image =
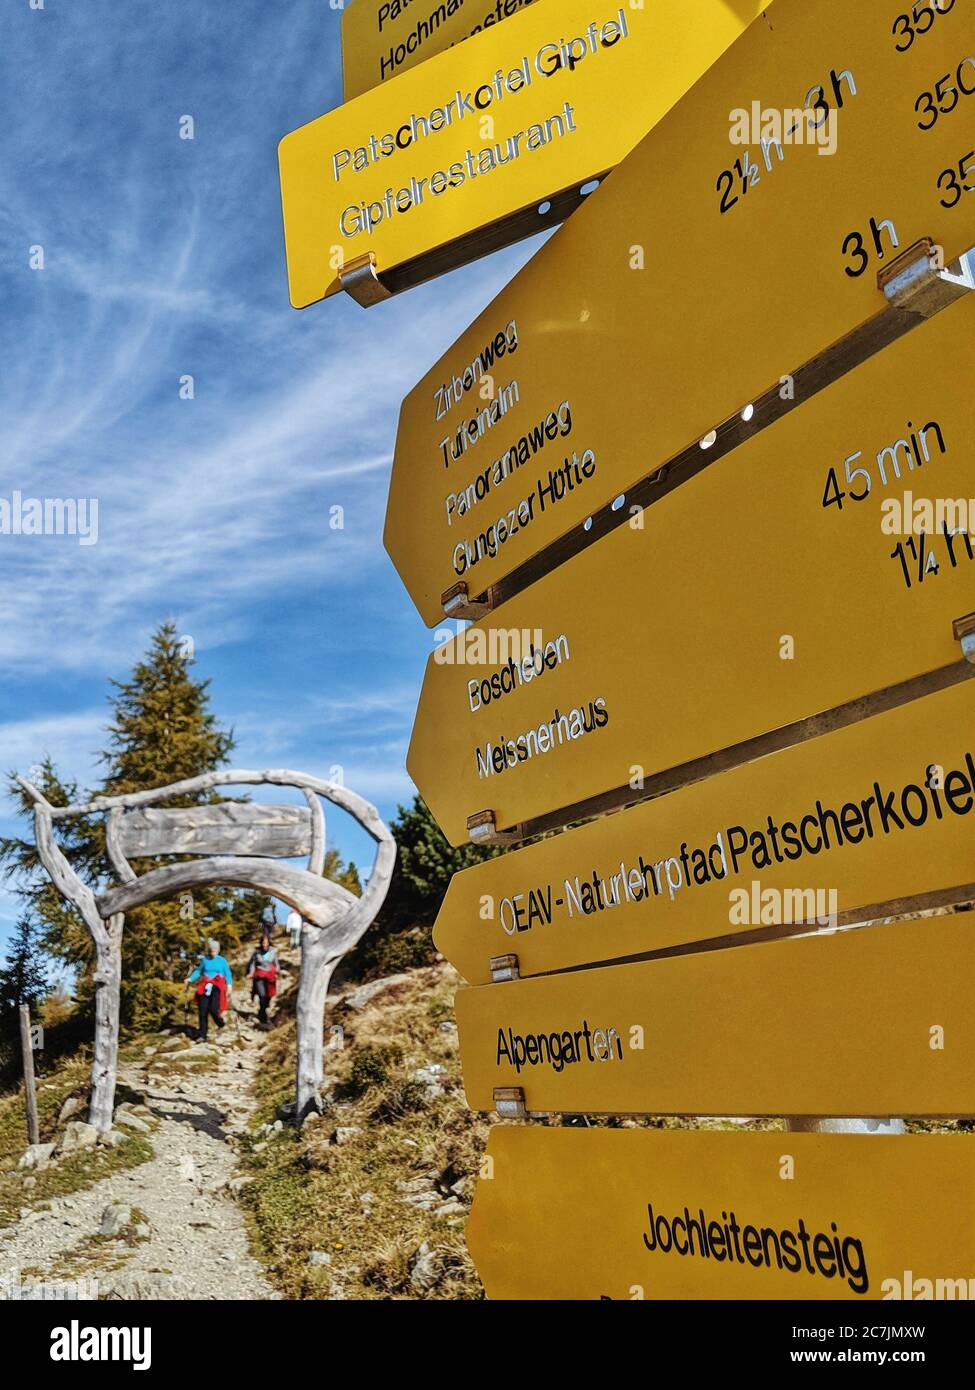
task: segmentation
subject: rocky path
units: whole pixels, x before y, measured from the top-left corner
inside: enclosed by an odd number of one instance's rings
[[[206,1046],[175,1036],[137,1065],[124,1068],[119,1080],[143,1102],[121,1106],[115,1121],[146,1134],[156,1154],[151,1161],[101,1180],[89,1188],[55,1200],[0,1236],[0,1270],[39,1280],[97,1279],[99,1297],[188,1299],[193,1300],[268,1299],[278,1297],[249,1251],[243,1216],[234,1199],[232,1183],[237,1175],[234,1137],[246,1131],[252,1108],[251,1085],[260,1060],[261,1033],[255,1030],[248,1002],[238,997],[242,1014],[229,1013],[224,1030]]]

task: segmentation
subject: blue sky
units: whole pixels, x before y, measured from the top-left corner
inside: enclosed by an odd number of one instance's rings
[[[348,785],[375,802],[387,819],[414,794],[403,764],[425,659],[432,643],[381,547],[385,499],[400,399],[536,249],[530,241],[367,312],[339,298],[296,314],[288,304],[276,164],[276,145],[282,134],[341,103],[339,13],[324,0],[44,0],[4,0],[0,22],[0,106],[5,152],[0,173],[0,419],[1,495],[98,497],[98,544],[82,546],[74,536],[0,536],[0,770],[26,769],[46,753],[82,785],[95,781],[109,678],[125,676],[158,622],[170,617],[195,643],[198,673],[212,678],[213,709],[238,733],[238,766],[291,766],[324,775],[339,764]],[[346,855],[368,863],[370,842],[335,816],[329,822],[331,841]],[[17,903],[0,890],[0,940],[12,925]],[[329,530],[329,507],[345,507],[345,530]],[[183,375],[194,376],[194,400],[178,398]],[[178,138],[183,115],[193,116],[195,139]],[[0,802],[0,831],[15,825],[6,800]],[[31,247],[43,247],[44,269],[30,269]]]

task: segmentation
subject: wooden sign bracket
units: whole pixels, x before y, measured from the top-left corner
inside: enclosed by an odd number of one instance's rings
[[[520,973],[518,956],[514,954],[506,954],[491,958],[489,968],[493,982],[505,982],[518,980],[521,978]]]
[[[503,1119],[527,1119],[527,1111],[523,1087],[495,1087],[493,1093],[494,1108],[499,1117]]]
[[[501,831],[497,829],[494,810],[483,810],[468,817],[467,826],[470,842],[480,845],[503,845],[516,844],[523,838],[524,830],[520,825],[514,826],[508,831]]]
[[[441,602],[445,616],[456,619],[467,619],[475,621],[487,615],[494,608],[496,601],[493,589],[489,589],[487,593],[479,599],[470,598],[467,584],[461,580],[442,593]]]

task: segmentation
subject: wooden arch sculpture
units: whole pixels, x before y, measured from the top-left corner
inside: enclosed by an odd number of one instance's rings
[[[17,779],[34,801],[35,833],[39,857],[57,889],[82,915],[95,944],[95,1036],[89,1121],[101,1131],[111,1129],[118,1064],[122,938],[125,911],[180,891],[213,885],[260,889],[294,907],[303,917],[297,1015],[296,1111],[298,1122],[320,1106],[325,1001],[335,964],[357,943],[380,909],[388,891],[397,852],[393,836],[370,803],[335,783],[287,769],[266,771],[220,770],[155,789],[55,808],[24,778]],[[321,798],[352,814],[377,844],[373,868],[361,898],[323,876],[327,832]],[[106,812],[106,855],[119,882],[98,892],[78,877],[55,840],[53,821]],[[276,785],[300,788],[308,805],[219,802],[165,810],[146,810],[151,804],[230,785]],[[156,854],[207,854],[211,857],[166,864],[137,877],[127,858]],[[274,862],[308,854],[307,869]]]

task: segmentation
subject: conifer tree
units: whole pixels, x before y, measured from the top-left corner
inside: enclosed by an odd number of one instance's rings
[[[455,848],[449,844],[425,802],[417,794],[411,808],[398,807],[398,815],[390,827],[398,845],[397,865],[379,920],[395,929],[420,923],[433,923],[453,874],[498,852],[471,844]]]
[[[457,848],[448,843],[423,799],[417,794],[411,807],[398,806],[398,815],[389,826],[397,842],[398,855],[388,895],[375,922],[349,958],[346,967],[354,978],[365,979],[389,974],[431,962],[434,952],[431,929],[453,874],[495,854],[499,851],[470,844]]]
[[[116,693],[110,697],[113,717],[108,731],[109,749],[100,758],[107,771],[101,794],[112,796],[154,787],[202,774],[225,765],[236,742],[231,732],[222,731],[209,708],[209,681],[196,681],[191,674],[192,658],[170,621],[157,628],[145,657],[137,663],[129,680],[111,682]]]
[[[156,629],[146,655],[135,665],[130,679],[113,683],[107,747],[100,760],[106,771],[103,783],[92,795],[115,795],[154,788],[212,771],[224,765],[235,744],[232,732],[221,729],[209,706],[209,682],[192,678],[192,659],[170,621]],[[152,1027],[161,1023],[182,996],[181,982],[209,935],[217,935],[225,947],[233,949],[243,930],[256,930],[260,900],[228,890],[206,889],[173,901],[150,903],[127,914],[123,939],[122,1024]],[[76,994],[83,1003],[91,995],[90,968],[93,955],[90,934],[73,909],[65,905],[45,873],[34,873],[39,863],[32,840],[0,839],[0,866],[21,879],[20,891],[40,925],[45,950],[79,969]],[[58,826],[59,842],[78,873],[92,885],[114,877],[104,855],[104,816],[67,821]],[[49,758],[36,769],[35,782],[54,806],[82,799],[76,786],[62,782]],[[10,789],[24,814],[31,814],[31,801],[15,782]],[[167,802],[174,807],[217,798],[214,792]],[[132,862],[139,876],[164,861],[149,859]]]
[[[323,869],[323,876],[336,882],[356,896],[361,896],[362,887],[356,866],[351,860],[346,866],[337,849],[331,848],[326,851]]]
[[[181,641],[173,623],[167,621],[153,634],[148,652],[126,681],[113,681],[112,720],[108,730],[108,750],[100,757],[106,773],[101,793],[112,796],[162,786],[213,771],[226,764],[235,742],[232,732],[222,730],[209,707],[209,681],[195,680],[191,672],[192,656]],[[225,949],[237,944],[240,932],[232,914],[238,896],[231,891],[214,888],[183,895],[176,901],[152,902],[127,914],[123,939],[122,1022],[150,1026],[162,1021],[181,994],[181,982],[209,934],[219,937]],[[167,807],[186,806],[218,798],[214,792],[167,801]],[[139,876],[161,863],[159,859],[133,861],[133,868]]]
[[[29,914],[25,913],[19,920],[5,950],[6,962],[0,969],[0,1011],[6,1031],[10,1016],[15,1014],[21,1005],[35,1006],[48,991],[48,976],[39,930]]]

